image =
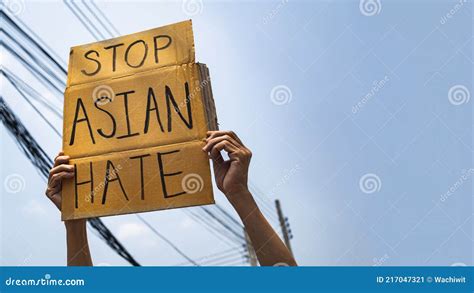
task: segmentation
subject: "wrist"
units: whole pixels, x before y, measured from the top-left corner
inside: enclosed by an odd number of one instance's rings
[[[86,219],[80,219],[76,220],[70,220],[64,221],[64,222],[66,229],[66,230],[71,231],[81,230],[86,228]]]
[[[241,219],[243,219],[256,210],[258,210],[258,207],[252,195],[248,189],[247,189],[227,194],[226,195],[230,202],[238,214]]]

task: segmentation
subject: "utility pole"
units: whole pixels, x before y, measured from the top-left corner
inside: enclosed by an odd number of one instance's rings
[[[257,256],[253,246],[247,232],[246,231],[244,227],[244,232],[246,243],[246,249],[247,247],[249,261],[251,266],[258,266]]]
[[[290,240],[292,237],[291,230],[289,229],[289,225],[288,218],[284,217],[283,214],[279,200],[275,200],[275,203],[278,216],[283,235],[284,239],[284,241],[291,254],[293,255],[292,248],[291,250]]]

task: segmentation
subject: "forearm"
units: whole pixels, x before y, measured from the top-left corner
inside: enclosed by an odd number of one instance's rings
[[[255,201],[249,191],[246,191],[234,197],[240,199],[235,203],[233,205],[242,221],[256,253],[260,264],[263,266],[272,266],[278,263],[283,263],[292,266],[297,265],[295,260],[289,250],[262,214]]]
[[[89,249],[86,226],[86,220],[75,220],[71,221],[66,221],[65,224],[66,228],[67,248],[67,266],[92,266],[92,261]]]

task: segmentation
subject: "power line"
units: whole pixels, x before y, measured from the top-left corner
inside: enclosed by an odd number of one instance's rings
[[[26,96],[23,90],[27,90],[30,96],[40,96],[31,88],[25,87],[21,80],[13,77],[12,74],[5,74],[3,71],[2,73],[10,82],[20,94],[33,108],[42,119],[55,131],[58,136],[60,136],[59,132],[41,112],[36,107]],[[24,57],[17,53],[11,46],[7,45],[7,49],[19,60],[36,76],[40,76],[43,81],[49,83],[55,90],[60,91],[43,73],[38,71],[38,68],[33,67],[30,65],[32,62],[27,62]],[[2,30],[3,33],[8,36],[10,40],[14,41],[30,59],[34,60],[33,64],[45,64],[41,62],[25,48],[22,44],[18,42],[7,32]],[[139,217],[143,222],[159,236],[169,244],[182,255],[195,264],[196,264],[172,243],[162,235],[157,232],[150,224],[146,222],[143,218]],[[93,227],[98,229],[100,235],[106,239],[106,234],[104,237],[104,231],[100,231],[101,227],[98,223],[94,223]],[[41,68],[53,78],[58,78],[45,66],[39,68]],[[47,52],[43,50],[47,58],[54,62],[54,59]],[[23,30],[19,29],[20,34],[26,35]],[[35,45],[39,44],[30,38],[30,39]],[[14,26],[15,27],[14,21],[10,19]],[[73,11],[75,9],[68,5]],[[73,2],[72,5],[77,7]],[[98,32],[102,37],[103,35]],[[46,105],[50,106],[47,102]],[[20,28],[17,25],[16,28]],[[44,102],[46,101],[42,100],[40,101]],[[57,62],[55,64],[59,65]],[[81,12],[82,15],[85,15]]]
[[[44,73],[33,65],[33,64],[37,64],[33,61],[31,61],[31,63],[27,61],[23,57],[19,55],[17,51],[8,44],[6,43],[2,43],[9,53],[11,54],[24,65],[24,67],[34,75],[37,79],[41,80],[43,84],[47,86],[50,89],[61,95],[62,95],[63,91],[62,89],[61,89],[50,80],[46,77]]]
[[[4,100],[2,96],[0,96],[0,118],[2,122],[9,132],[16,140],[17,144],[23,152],[30,160],[33,164],[40,172],[44,177],[48,177],[50,168],[52,165],[50,160],[47,155],[44,151],[37,143],[15,114],[11,110]]]
[[[214,226],[212,226],[207,223],[198,215],[197,215],[192,211],[183,210],[186,213],[191,217],[198,223],[202,225],[202,227],[221,241],[226,243],[227,245],[232,246],[233,242],[237,242],[239,244],[238,242],[233,239],[229,238],[225,238],[225,236]]]
[[[210,208],[204,207],[200,207],[200,209],[227,230],[227,233],[230,233],[240,240],[246,239],[232,228],[238,228],[238,231],[242,231],[242,224],[240,223],[224,209],[216,204],[214,209],[221,213],[224,216],[221,218],[217,217],[211,210]],[[275,222],[279,222],[276,216],[276,209],[269,203],[270,201],[260,189],[252,182],[250,182],[249,187],[252,191],[257,201],[259,201],[263,212],[267,215],[265,216]],[[95,7],[92,10],[85,1],[84,5],[89,12],[97,21],[105,31],[111,36],[115,36],[119,35],[119,32],[102,12],[100,8],[96,6],[93,0],[89,3]],[[81,11],[80,7],[72,1],[69,2],[77,8],[77,12],[84,16],[90,26],[98,33],[103,36],[100,29],[96,27],[92,21],[87,17],[85,12]],[[77,13],[73,12],[96,39],[98,39],[92,30],[89,29],[85,22],[81,20]],[[211,223],[207,220],[199,217],[197,214],[190,213],[195,217],[200,219],[205,226]],[[97,11],[102,17],[98,17],[94,11]],[[74,10],[72,6],[68,5],[71,10]],[[64,0],[67,6],[68,0]],[[103,19],[108,25],[104,24]]]
[[[231,255],[227,257],[224,257],[215,261],[212,261],[203,263],[203,265],[210,266],[214,266],[223,265],[229,262],[230,262],[238,260],[244,260],[246,259],[244,255],[245,254],[240,254],[236,255]]]
[[[243,227],[241,223],[239,222],[225,210],[220,206],[217,203],[215,206],[217,210],[218,210],[233,223],[237,226],[237,228],[241,229]]]
[[[27,62],[32,62],[36,65],[37,64],[60,85],[61,88],[64,88],[65,84],[64,80],[66,76],[67,72],[64,62],[57,57],[54,53],[37,35],[21,22],[21,20],[17,18],[14,19],[4,11],[0,11],[0,15],[3,21],[4,20],[5,27],[0,28],[0,32],[1,32],[22,51],[24,55],[28,56],[31,59]],[[49,62],[49,66],[40,59],[43,58]],[[16,36],[11,35],[8,31],[13,32]],[[2,38],[0,42],[2,45],[4,43]],[[25,45],[29,46],[31,48],[26,49]]]
[[[160,238],[173,248],[174,250],[194,265],[199,266],[199,264],[197,263],[192,259],[188,256],[174,244],[172,242],[159,232],[151,225],[138,214],[135,214],[142,222]]]
[[[16,80],[13,79],[11,75],[9,77],[8,73],[4,73],[2,72],[6,77],[12,84],[17,90],[25,99],[35,110],[40,116],[56,133],[60,138],[60,134],[59,133],[49,121],[42,114],[37,108],[34,104],[32,104],[19,87],[19,85],[18,83],[22,82],[20,79]],[[34,91],[31,87],[30,90],[30,91]],[[17,57],[21,58],[20,56]],[[21,84],[24,85],[24,84],[25,83]],[[38,93],[36,92],[35,92],[36,94]]]
[[[244,240],[244,237],[239,233],[230,228],[228,224],[227,224],[221,219],[215,216],[212,212],[208,211],[208,209],[204,208],[202,210],[227,229],[238,238]]]
[[[42,96],[42,95],[12,72],[5,67],[0,71],[12,84],[18,88],[20,88],[25,91],[33,98],[42,105],[46,107],[54,114],[59,118],[62,119],[63,116],[61,110],[56,107],[49,101]]]
[[[242,248],[236,247],[219,252],[215,253],[195,259],[195,261],[199,261],[202,265],[209,262],[221,260],[221,259],[239,254],[239,255],[243,255],[243,251]],[[184,262],[180,263],[175,265],[176,266],[181,266],[189,264],[189,262]]]
[[[44,55],[49,57],[50,59],[54,61],[54,66],[60,70],[65,74],[67,74],[65,63],[58,55],[56,55],[52,49],[38,37],[38,35],[22,22],[21,19],[15,17],[15,20],[8,14],[6,10],[0,10],[0,15],[2,20],[6,20],[6,23],[14,28],[14,30],[20,32],[23,37],[36,48],[38,49],[40,53]],[[0,32],[4,29],[0,28]]]
[[[242,225],[239,223],[234,219],[225,211],[216,204],[215,206],[209,207],[200,207],[200,210],[204,212],[218,223],[227,230],[231,233],[235,235],[236,235],[238,240],[242,238],[240,236],[244,237],[238,232],[242,229]],[[222,215],[224,216],[219,216]]]
[[[101,238],[121,256],[129,261],[133,266],[139,266],[139,263],[134,260],[131,256],[115,238],[108,228],[106,227],[100,219],[96,218],[92,218],[87,220],[89,220],[89,224],[96,230],[97,230]],[[24,97],[27,101],[43,119],[56,133],[60,138],[61,134],[50,124],[49,120],[44,117],[39,111],[29,100],[24,94],[12,81],[9,76],[7,76],[2,70],[2,73],[12,84],[15,87],[22,97]],[[45,175],[44,168],[40,170],[43,170],[42,174],[46,177],[48,176],[48,171]],[[5,104],[2,97],[2,110]],[[52,167],[50,163],[48,167],[49,169]]]
[[[226,229],[239,238],[244,238],[238,233],[230,227],[235,224],[238,228],[243,226],[239,223],[223,209],[219,206],[216,206],[218,211],[224,215],[224,218],[220,219],[215,216],[209,209],[202,208],[205,212],[220,224]],[[111,26],[117,35],[118,33],[114,26],[110,22],[107,17],[105,17],[101,11],[95,4],[92,0],[90,3],[97,8],[96,11],[102,15],[104,20]],[[103,36],[99,29],[94,26],[87,17],[84,18],[88,20],[88,24],[94,29],[102,36]],[[110,35],[114,35],[101,20],[99,22]],[[263,207],[269,210],[268,206],[265,206],[265,202],[259,198],[259,192],[254,193],[261,202]],[[85,7],[93,14],[94,18],[98,19],[98,17],[88,5],[84,3]],[[58,65],[58,67],[61,67],[58,62],[55,62],[54,58],[52,58],[50,54],[46,54],[46,57],[50,59]],[[79,11],[80,9],[78,6],[71,2],[77,9],[81,15],[85,15],[84,11]],[[26,61],[17,54],[15,55],[22,60],[25,65],[29,65],[30,63]],[[74,10],[73,6],[68,5],[67,1],[65,1],[66,5],[72,10]],[[40,73],[44,81],[51,82]],[[88,29],[93,36],[97,38],[97,35],[93,33],[90,29]],[[32,68],[38,75],[37,69],[29,67],[30,72]],[[73,13],[77,16],[76,17],[80,18],[77,13]],[[22,50],[27,51],[23,46],[22,45]],[[88,26],[84,22],[83,23],[87,28]],[[34,42],[34,44],[38,45],[38,42]],[[11,47],[9,51],[14,51]],[[61,71],[65,72],[64,67]],[[269,213],[270,217],[274,214]],[[54,128],[50,123],[49,125],[54,129]],[[24,98],[24,94],[20,92]],[[10,36],[9,34],[10,39],[14,39]],[[30,55],[31,58],[35,57]],[[10,82],[13,81],[9,78]],[[55,129],[56,133],[59,132]],[[44,116],[42,118],[46,120]],[[25,34],[24,31],[21,33]],[[57,90],[59,88],[54,88]],[[30,104],[32,103],[28,101]],[[17,88],[18,90],[18,83]]]
[[[25,127],[21,121],[13,112],[9,106],[7,105],[2,96],[0,96],[0,118],[3,124],[14,138],[17,144],[24,154],[33,164],[45,178],[48,178],[50,169],[52,168],[52,164],[51,160]],[[90,225],[98,231],[104,241],[116,252],[123,258],[136,267],[140,265],[130,254],[125,248],[114,236],[99,218],[88,219]]]
[[[278,220],[275,215],[276,211],[274,207],[269,203],[270,200],[266,196],[258,187],[258,186],[251,181],[249,183],[249,188],[252,193],[259,202],[262,209],[266,211],[266,215],[271,219],[276,222],[278,222]]]
[[[86,12],[81,10],[81,8],[72,1],[64,0],[65,3],[68,7],[81,22],[96,39],[100,40],[94,32],[98,32],[99,34],[103,36],[100,29],[95,26],[86,15]],[[215,219],[224,227],[243,241],[244,237],[230,228],[229,222],[224,219],[220,219],[215,216],[212,212],[203,207],[201,207],[205,212]],[[108,19],[95,4],[92,0],[91,4],[95,6],[95,11],[99,12],[104,20],[109,24],[118,36],[118,32]],[[239,228],[243,227],[234,220],[226,211],[221,210],[226,216],[237,224]],[[111,32],[103,22],[99,21],[103,28],[113,36]],[[96,14],[92,12],[93,17],[97,18]],[[90,11],[92,10],[85,4],[86,8]],[[84,16],[84,19],[80,18],[79,14]],[[71,3],[72,5],[67,4]]]
[[[231,241],[239,245],[242,245],[242,243],[238,237],[237,237],[233,234],[220,223],[218,223],[215,219],[211,217],[201,209],[197,209],[193,212],[195,212],[196,216],[200,217],[204,223],[204,227],[212,227],[219,233]]]
[[[101,26],[101,27],[107,31],[108,35],[108,37],[114,37],[114,33],[110,31],[108,27],[101,21],[104,20],[108,20],[103,13],[101,17],[98,17],[95,11],[100,11],[96,5],[95,8],[90,8],[87,1],[82,1],[84,2],[81,2],[93,16],[96,20]],[[113,27],[110,22],[108,23],[110,27]],[[91,3],[91,4],[95,5],[92,0]],[[117,35],[118,35],[118,32],[115,31]]]
[[[100,218],[88,218],[88,222],[100,235],[103,240],[115,251],[123,258],[127,261],[134,266],[141,266],[130,254],[123,246],[115,237],[111,232],[105,225]]]
[[[69,1],[65,0],[63,1],[70,10],[76,17],[86,28],[94,37],[96,39],[102,39],[106,38],[101,34],[101,32],[96,29],[94,25],[87,22],[84,20],[88,20],[87,15],[86,17],[83,13],[76,5],[74,1]],[[73,8],[77,7],[77,9]],[[78,15],[78,13],[80,14],[82,15]]]
[[[3,71],[0,72],[10,81],[10,82],[15,88],[19,94],[20,94],[42,119],[49,125],[58,136],[61,136],[60,132],[54,127],[51,123],[38,109],[28,98],[24,93],[24,92],[19,89],[17,85],[13,82],[12,81],[9,76],[5,75]]]
[[[32,73],[55,90],[62,94],[62,91],[56,85],[51,82],[50,78],[53,78],[64,86],[64,83],[40,58],[47,58],[49,63],[61,74],[65,77],[66,73],[65,67],[59,63],[59,58],[44,48],[48,48],[51,51],[33,32],[18,19],[14,20],[2,10],[0,11],[2,19],[22,37],[29,44],[34,47],[32,51],[41,56],[34,56],[24,45],[2,28],[0,30],[4,34],[20,48],[32,61],[29,62],[9,45],[4,43],[2,37],[1,44],[6,46],[7,50],[23,64]],[[18,145],[33,164],[37,167],[41,174],[47,178],[49,170],[52,166],[48,157],[16,116],[11,111],[4,101],[1,97],[2,121],[5,126],[16,139]],[[90,225],[99,232],[100,237],[115,251],[133,265],[137,266],[139,265],[107,228],[99,218],[93,218],[88,220]],[[26,83],[9,72],[2,70],[2,74],[10,81],[21,95],[26,99],[26,97],[20,88],[27,91],[32,96],[43,97],[30,87],[25,87]],[[32,64],[38,64],[50,77],[46,77],[39,69],[32,66]],[[48,104],[47,100],[41,99],[42,105]],[[35,108],[31,102],[27,98],[27,102]],[[39,115],[46,121],[47,120],[43,115]],[[50,123],[47,124],[54,129]],[[5,73],[10,73],[8,77]],[[59,114],[55,110],[53,113]]]
[[[231,253],[217,257],[216,257],[202,261],[202,264],[204,264],[208,265],[214,263],[220,262],[225,260],[229,260],[230,258],[234,258],[238,257],[241,258],[245,258],[245,255],[243,250],[238,250],[240,251],[235,251]]]
[[[222,265],[228,266],[232,266],[241,265],[241,266],[245,264],[246,260],[244,259],[240,260],[234,262],[231,262],[223,264]]]
[[[118,30],[116,28],[110,21],[102,11],[95,3],[93,0],[91,0],[90,3],[93,7],[93,10],[98,12],[100,14],[100,18],[106,21],[109,26],[114,32],[112,35],[114,37],[118,36],[119,34]],[[105,25],[104,26],[105,28]]]
[[[240,256],[235,257],[223,260],[223,261],[207,263],[207,265],[215,266],[224,265],[227,263],[232,262],[238,260],[242,260],[246,259],[242,256],[244,255],[240,255]]]

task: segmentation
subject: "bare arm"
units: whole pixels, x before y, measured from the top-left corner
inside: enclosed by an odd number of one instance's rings
[[[210,131],[208,134],[207,143],[203,150],[208,152],[213,162],[215,176],[217,186],[226,196],[229,201],[235,209],[243,223],[255,250],[260,264],[264,266],[271,266],[279,263],[283,263],[293,266],[297,265],[295,260],[288,249],[267,221],[261,212],[247,186],[249,165],[252,154],[244,145],[235,133],[227,131]],[[228,152],[229,160],[225,161],[221,155],[222,150]]]
[[[233,205],[239,215],[250,238],[260,264],[264,266],[269,266],[283,263],[292,266],[297,265],[295,260],[289,250],[276,233],[263,215],[249,191],[241,192],[243,193],[232,195],[238,198],[238,202]]]
[[[65,220],[67,248],[67,266],[92,266],[92,261],[89,249],[87,235],[86,224],[86,220],[71,220],[66,222]],[[62,179],[71,178],[74,176],[74,166],[69,164],[69,157],[60,152],[55,159],[54,166],[51,170],[49,175],[48,184],[46,192],[46,196],[54,203],[59,210],[61,210],[62,192]]]
[[[66,221],[67,247],[67,266],[93,266],[87,238],[86,220],[73,220],[71,221]]]

